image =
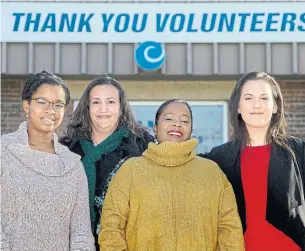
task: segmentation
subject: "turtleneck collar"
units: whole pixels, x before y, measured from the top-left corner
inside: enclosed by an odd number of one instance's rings
[[[28,123],[29,122],[25,121],[20,124],[18,130],[14,133],[18,134],[18,141],[14,143],[22,145],[26,147],[30,148],[28,136]],[[61,148],[60,144],[58,141],[58,137],[55,132],[53,132],[52,137],[52,139],[54,143],[54,148],[56,153],[58,153],[59,148]]]
[[[143,156],[152,160],[160,165],[167,166],[177,166],[185,163],[195,158],[196,156],[195,148],[196,148],[199,142],[195,139],[191,139],[183,142],[171,142],[167,141],[160,143],[162,144],[149,143],[148,148],[143,154]]]
[[[58,138],[56,134],[57,133],[53,133],[54,149],[56,154],[49,153],[31,149],[28,141],[27,122],[25,121],[20,124],[20,125],[18,130],[14,132],[9,134],[3,135],[1,143],[18,159],[25,165],[38,173],[42,174],[46,176],[60,176],[69,171],[73,168],[78,165],[81,157],[73,153],[66,147],[62,145],[58,142]],[[59,157],[65,167],[58,169],[52,168],[52,161],[50,161]],[[45,164],[49,163],[50,165]]]

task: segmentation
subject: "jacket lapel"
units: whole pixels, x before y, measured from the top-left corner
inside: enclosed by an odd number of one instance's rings
[[[301,196],[299,182],[299,174],[300,173],[296,172],[297,168],[296,164],[293,159],[291,155],[284,149],[277,145],[273,145],[271,152],[268,174],[268,184],[267,205],[267,209],[270,208],[280,211],[288,210],[296,207],[301,204],[302,197]]]
[[[246,230],[246,220],[245,222],[246,216],[245,201],[243,188],[241,176],[241,167],[240,163],[241,145],[240,141],[236,140],[235,140],[228,143],[228,148],[224,150],[225,161],[225,165],[227,170],[227,175],[229,180],[232,184],[236,198],[237,198],[238,208],[239,213],[241,220],[242,218],[242,223],[244,231]]]

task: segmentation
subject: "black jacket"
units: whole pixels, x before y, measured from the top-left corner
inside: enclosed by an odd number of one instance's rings
[[[128,158],[141,156],[142,154],[147,148],[149,142],[153,142],[154,138],[146,131],[142,137],[137,137],[131,133],[128,138],[123,138],[121,145],[118,148],[111,152],[103,154],[98,162],[96,162],[97,177],[97,181],[96,194],[100,194],[100,193],[103,188],[105,184],[106,180],[110,173],[120,160],[124,159],[127,160]],[[79,142],[81,139],[85,139],[91,141],[91,139],[75,136],[70,140],[66,137],[60,138],[60,143],[67,146],[73,152],[79,155],[83,158],[84,157],[84,153]]]
[[[288,236],[305,251],[305,204],[304,200],[305,174],[305,142],[295,139],[290,139],[289,144],[296,156],[296,161],[293,160],[292,156],[289,152],[278,145],[273,145],[271,151],[268,175],[267,207],[266,220],[271,224]],[[199,154],[199,156],[210,159],[216,162],[227,176],[233,187],[236,197],[238,208],[244,231],[246,231],[246,214],[245,201],[241,177],[240,158],[240,153],[241,145],[239,141],[231,141],[227,143],[212,149],[210,153],[203,154]]]
[[[111,179],[119,167],[129,158],[141,156],[143,152],[147,149],[148,143],[153,141],[154,137],[147,132],[146,131],[142,137],[138,137],[131,133],[127,138],[123,138],[123,139],[119,147],[113,151],[102,155],[100,160],[95,163],[96,169],[96,186],[95,195],[96,197],[104,199],[105,193],[107,191],[109,183]],[[66,137],[60,138],[60,143],[67,146],[73,152],[79,155],[83,158],[84,157],[84,153],[80,144],[80,139],[86,139],[91,141],[91,139],[75,136],[71,140]],[[99,208],[95,205],[96,216],[97,222],[93,223],[96,230],[99,223],[100,218],[101,214],[101,208]],[[97,246],[97,234],[94,232],[95,237]],[[98,251],[98,245],[97,248]]]

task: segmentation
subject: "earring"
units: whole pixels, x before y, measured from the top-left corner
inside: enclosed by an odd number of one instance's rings
[[[28,113],[26,113],[25,117],[28,118]]]
[[[155,135],[154,142],[155,144],[159,144],[159,143],[156,136]]]

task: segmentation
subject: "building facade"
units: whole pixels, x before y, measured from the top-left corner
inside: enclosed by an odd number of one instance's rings
[[[24,41],[9,41],[1,40],[1,72],[2,76],[1,91],[1,120],[2,134],[16,130],[20,122],[24,120],[24,115],[21,104],[20,95],[25,80],[29,75],[45,70],[58,74],[65,79],[72,93],[72,101],[69,105],[65,119],[57,133],[62,133],[82,93],[89,81],[98,75],[109,75],[119,80],[125,90],[132,105],[137,119],[144,124],[151,127],[153,123],[154,112],[159,104],[167,99],[176,98],[186,99],[192,104],[195,114],[194,119],[198,129],[194,133],[202,144],[201,151],[209,150],[213,146],[226,141],[230,138],[230,128],[227,102],[238,78],[244,73],[252,71],[263,71],[273,74],[280,83],[288,113],[287,117],[290,133],[305,140],[305,41],[299,41],[283,39],[278,41],[247,41],[238,37],[225,41],[201,41],[194,42],[187,38],[171,42],[171,38],[162,43],[166,56],[164,62],[160,68],[152,71],[144,70],[137,64],[134,53],[141,41],[104,42],[88,41],[84,38],[78,41],[40,41],[36,42],[24,36]],[[149,8],[147,1],[123,1],[119,3],[115,1],[41,1],[40,4],[58,4],[62,6],[69,4],[95,5],[103,8],[107,4],[116,4],[117,9],[122,4],[135,4],[145,9]],[[158,4],[161,9],[166,7],[167,3],[191,6],[195,4],[205,4],[201,6],[223,4],[238,5],[248,3],[239,1],[219,1],[215,2],[199,1],[177,1],[148,1],[152,4]],[[296,7],[304,3],[291,0],[290,4]],[[276,2],[251,1],[256,4],[271,4]],[[12,1],[14,2],[32,4],[39,1]],[[298,24],[305,39],[305,33]],[[279,1],[275,4],[288,3]],[[13,26],[3,22],[2,25]],[[281,36],[288,36],[284,32]]]

